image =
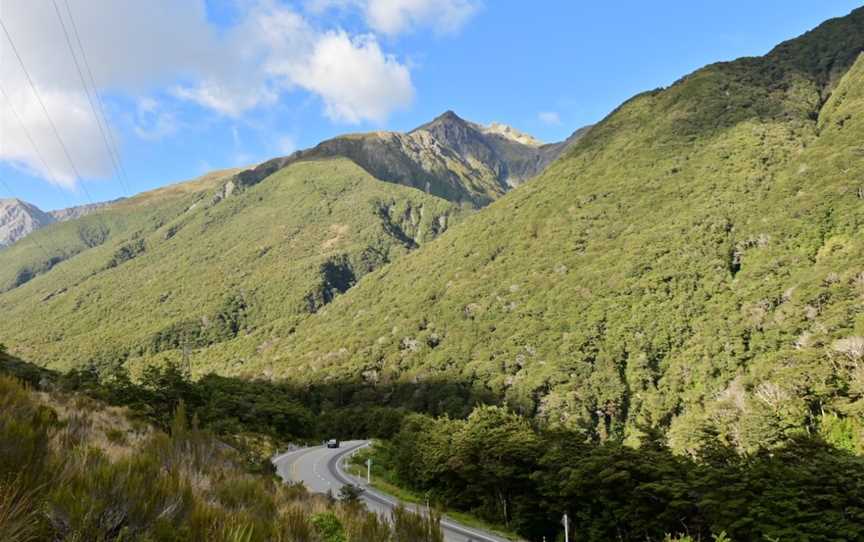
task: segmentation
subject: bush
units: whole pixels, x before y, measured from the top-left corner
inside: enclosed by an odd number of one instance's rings
[[[331,512],[318,513],[312,517],[311,522],[322,542],[346,542],[346,539],[343,527],[337,516]]]

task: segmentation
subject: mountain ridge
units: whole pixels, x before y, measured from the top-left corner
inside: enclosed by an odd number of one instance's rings
[[[677,451],[695,450],[710,434],[746,452],[803,433],[838,431],[860,446],[862,394],[861,376],[846,359],[864,331],[854,300],[860,299],[861,208],[859,204],[860,151],[864,98],[858,90],[864,68],[864,9],[778,46],[768,56],[707,65],[665,89],[642,93],[622,104],[536,179],[462,222],[434,243],[379,272],[278,342],[260,361],[313,381],[342,378],[371,383],[457,381],[499,397],[520,412],[583,432],[587,438],[639,440],[642,426],[662,428]],[[244,369],[253,376],[256,362]]]
[[[864,323],[859,304],[864,286],[861,191],[864,102],[864,10],[856,10],[760,56],[707,65],[666,88],[637,94],[575,140],[541,175],[509,192],[504,185],[517,164],[537,158],[538,148],[517,157],[506,154],[515,143],[503,137],[477,137],[477,129],[450,111],[409,133],[354,134],[215,180],[209,189],[177,201],[174,213],[148,216],[90,254],[61,265],[82,282],[69,287],[50,271],[0,295],[0,306],[13,322],[0,338],[27,357],[67,367],[91,361],[102,366],[187,360],[193,371],[215,371],[252,378],[288,378],[304,383],[345,381],[383,388],[401,383],[456,383],[478,397],[496,397],[518,412],[580,433],[586,440],[639,442],[647,428],[663,432],[677,452],[692,453],[710,436],[746,453],[803,433],[838,434],[853,442],[864,432],[864,382],[860,368]],[[457,397],[426,398],[433,413],[454,414],[465,410]],[[451,185],[447,176],[436,177],[438,195],[424,185],[439,167],[466,182]],[[386,166],[409,179],[408,186],[369,173]]]
[[[445,199],[477,208],[484,206],[538,173],[587,132],[587,128],[580,129],[565,142],[546,145],[525,144],[495,131],[485,132],[483,127],[463,119],[450,110],[409,132],[376,132],[347,134],[324,141],[309,149],[298,151],[287,157],[272,159],[239,174],[230,183],[228,192],[237,187],[252,186],[280,169],[299,161],[341,156],[350,159],[375,177],[387,182],[406,185]]]

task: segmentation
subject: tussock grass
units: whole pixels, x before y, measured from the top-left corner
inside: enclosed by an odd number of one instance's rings
[[[241,453],[189,422],[183,402],[176,410],[168,434],[129,422],[123,409],[105,407],[96,401],[73,396],[31,391],[11,377],[0,376],[0,477],[0,531],[4,542],[55,540],[59,542],[271,542],[388,542],[402,540],[437,542],[436,522],[402,510],[392,522],[368,512],[356,501],[339,502],[329,496],[309,494],[302,485],[281,485],[274,477],[250,473]],[[428,533],[427,538],[414,538],[412,533]]]

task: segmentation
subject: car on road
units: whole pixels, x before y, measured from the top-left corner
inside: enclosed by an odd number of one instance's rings
[[[326,447],[329,448],[338,448],[340,447],[340,443],[338,439],[331,439],[326,442]]]

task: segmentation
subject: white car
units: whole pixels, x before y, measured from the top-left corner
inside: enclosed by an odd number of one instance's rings
[[[336,439],[329,439],[331,440],[327,441],[326,446],[328,448],[339,448],[340,444],[338,440]]]

